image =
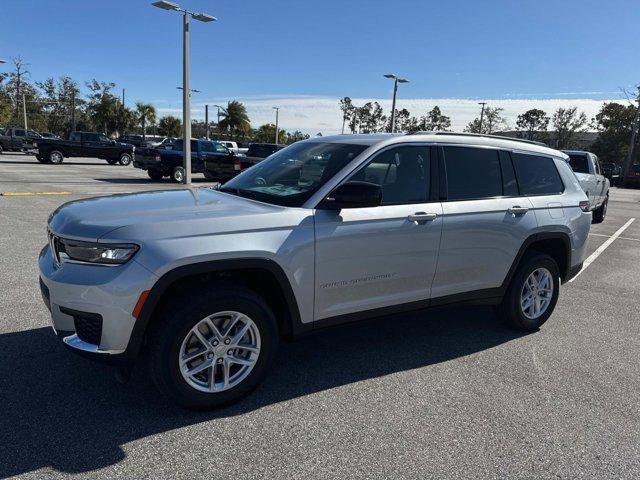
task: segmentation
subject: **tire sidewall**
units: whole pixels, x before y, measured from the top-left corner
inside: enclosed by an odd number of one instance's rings
[[[512,325],[518,328],[526,330],[537,330],[552,315],[559,297],[560,287],[560,278],[559,269],[556,263],[549,255],[543,254],[529,256],[515,274],[510,285],[507,301],[507,312],[510,317]],[[544,314],[535,319],[531,319],[525,316],[520,304],[521,294],[524,283],[531,273],[538,268],[545,268],[550,271],[553,278],[554,288],[551,301]]]
[[[253,390],[261,381],[274,358],[278,343],[278,333],[275,319],[267,306],[255,295],[230,290],[220,291],[202,301],[186,303],[177,313],[174,309],[166,318],[159,319],[158,328],[162,329],[155,346],[156,354],[152,360],[152,367],[157,367],[157,374],[153,377],[159,389],[168,395],[179,404],[190,408],[203,409],[221,406],[242,398]],[[187,383],[180,372],[178,357],[183,340],[193,326],[209,315],[222,311],[237,311],[249,316],[256,325],[260,333],[261,341],[260,355],[254,367],[247,377],[237,387],[218,393],[207,393],[196,390]]]

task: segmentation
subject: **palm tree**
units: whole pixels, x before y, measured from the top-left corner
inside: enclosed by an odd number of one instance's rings
[[[237,132],[238,132],[244,135],[250,130],[250,121],[245,107],[240,101],[229,101],[226,111],[222,111],[221,114],[222,118],[219,126],[220,130],[229,130],[232,136]]]
[[[164,117],[160,119],[159,124],[159,130],[161,134],[170,137],[176,137],[180,136],[182,127],[180,119],[174,116],[169,116]]]
[[[143,139],[146,139],[146,124],[155,124],[156,120],[156,111],[152,104],[145,104],[141,102],[136,102],[136,113],[137,119],[142,126],[143,134]]]

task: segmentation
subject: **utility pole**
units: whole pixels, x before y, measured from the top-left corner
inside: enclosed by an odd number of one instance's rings
[[[640,121],[640,84],[637,87],[638,93],[637,91],[636,101],[637,105],[636,108],[636,112],[633,123],[632,128],[632,133],[630,139],[627,155],[624,161],[622,173],[625,178],[628,174],[632,164],[635,147]]]
[[[72,116],[71,114],[72,120],[72,131],[76,131],[76,114],[75,95],[75,89],[72,89],[71,96],[72,94]]]
[[[206,140],[209,140],[209,104],[205,105],[205,122],[206,136]]]
[[[28,128],[27,124],[27,120],[26,103],[25,95],[24,92],[22,96],[23,102],[23,106],[24,124],[24,129],[27,130]]]
[[[279,129],[278,123],[279,107],[273,107],[274,110],[276,110],[275,132],[275,144],[278,145],[279,137],[279,133],[278,129]]]
[[[481,105],[481,115],[480,120],[479,131],[478,133],[482,134],[483,120],[484,108],[486,104],[486,102],[480,102],[477,104]]]

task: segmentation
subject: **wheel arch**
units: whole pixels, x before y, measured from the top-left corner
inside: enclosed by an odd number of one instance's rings
[[[527,253],[534,251],[548,254],[555,260],[558,265],[562,283],[569,278],[571,269],[571,240],[568,233],[559,231],[557,232],[544,232],[532,234],[523,243],[506,276],[501,288],[504,292],[508,288],[509,284],[522,260]]]
[[[157,320],[155,313],[159,311],[163,303],[173,296],[205,282],[226,282],[239,283],[261,295],[274,312],[281,334],[286,337],[293,337],[309,329],[301,322],[298,304],[287,276],[281,267],[274,260],[259,258],[217,260],[190,264],[174,268],[158,279],[150,291],[134,326],[125,355],[132,360],[136,358],[143,347],[146,336]]]

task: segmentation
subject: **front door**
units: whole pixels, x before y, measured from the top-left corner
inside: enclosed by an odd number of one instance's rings
[[[412,302],[427,300],[435,271],[442,225],[440,201],[431,200],[431,148],[427,146],[395,146],[375,155],[364,167],[351,176],[348,180],[361,180],[381,184],[383,192],[382,206],[377,207],[345,209],[339,210],[317,209],[315,213],[316,245],[315,270],[315,320]]]

